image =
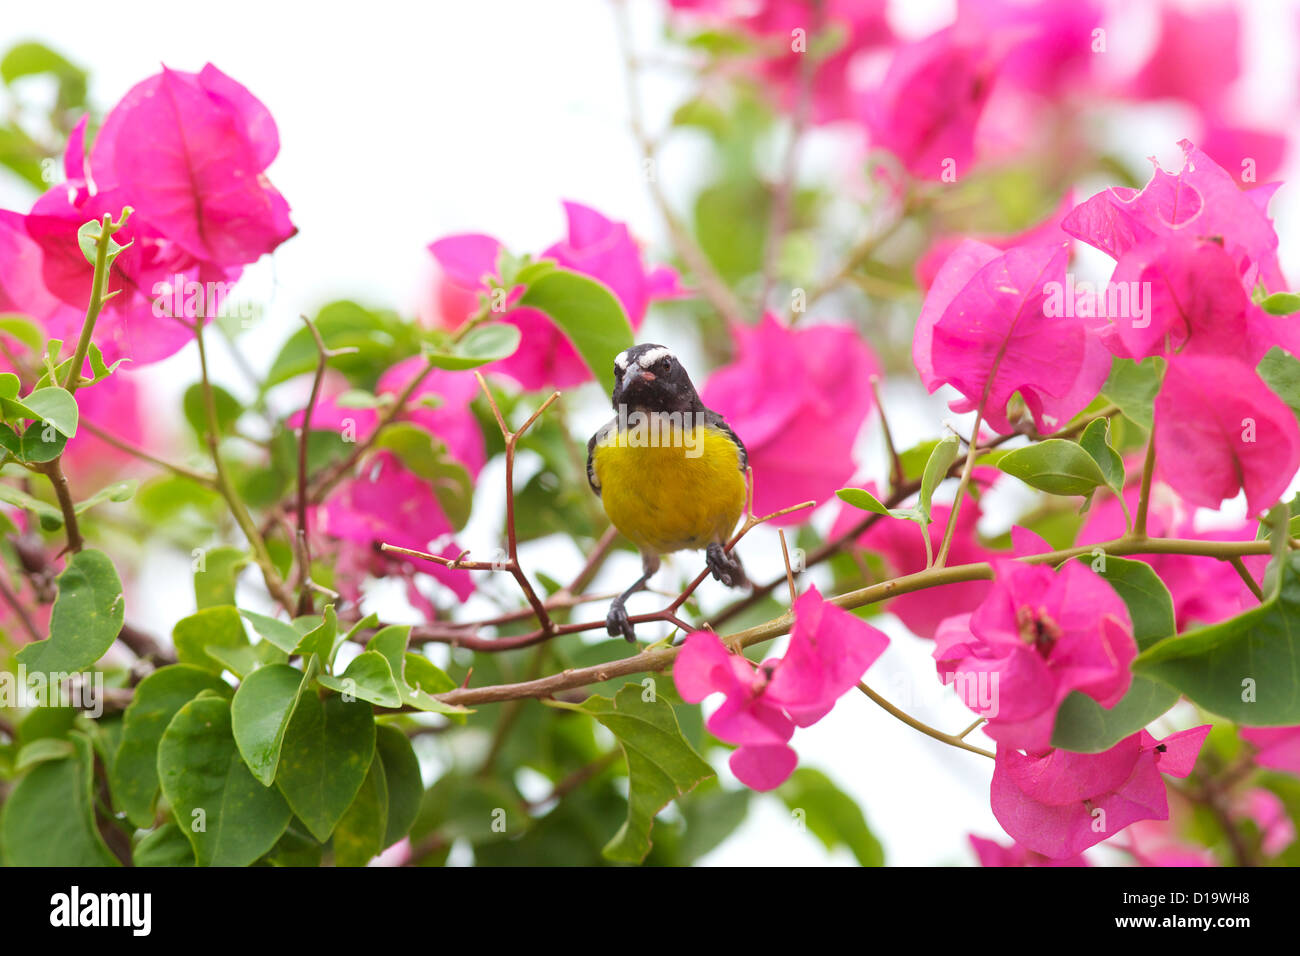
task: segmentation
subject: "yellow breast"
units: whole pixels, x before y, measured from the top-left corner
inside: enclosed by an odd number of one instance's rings
[[[725,542],[743,513],[746,496],[746,480],[739,468],[739,450],[724,432],[705,426],[684,430],[660,419],[654,427],[613,432],[593,449],[593,467],[600,486],[603,506],[612,523],[640,549],[661,554],[684,549],[701,549],[714,541]]]

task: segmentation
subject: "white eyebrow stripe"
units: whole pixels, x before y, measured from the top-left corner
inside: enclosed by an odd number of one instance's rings
[[[625,371],[629,364],[628,353],[625,351],[617,355],[614,359],[616,367]]]
[[[673,357],[673,353],[667,347],[661,347],[649,350],[638,357],[638,363],[642,368],[647,369],[651,367],[659,360],[666,357]]]

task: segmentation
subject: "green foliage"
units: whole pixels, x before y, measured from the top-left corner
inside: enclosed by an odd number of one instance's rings
[[[570,340],[580,356],[606,392],[611,392],[613,387],[613,360],[616,355],[634,344],[632,330],[620,302],[608,288],[598,281],[578,273],[558,268],[545,273],[532,282],[518,301],[518,306],[535,308],[545,313]]]
[[[218,676],[206,670],[186,664],[176,664],[155,671],[140,682],[126,711],[112,776],[112,791],[116,801],[136,827],[148,827],[152,821],[154,802],[158,789],[157,753],[160,740],[172,719],[181,708],[203,692],[229,696],[231,690]]]
[[[789,779],[777,791],[799,825],[812,832],[828,850],[841,846],[846,847],[862,866],[884,866],[884,851],[878,840],[871,831],[861,810],[853,799],[844,794],[832,781],[819,771],[806,767],[796,769]]]
[[[1134,672],[1164,682],[1210,712],[1248,726],[1282,726],[1300,723],[1300,687],[1295,679],[1295,662],[1300,659],[1300,553],[1289,551],[1282,569],[1280,588],[1263,604],[1229,620],[1164,639],[1143,652],[1134,663]]]
[[[76,553],[58,578],[58,594],[51,614],[50,638],[26,646],[19,651],[18,660],[30,670],[50,673],[76,671],[90,666],[100,659],[117,638],[124,621],[124,604],[122,584],[110,559],[100,551],[89,549]]]
[[[1106,478],[1097,462],[1089,452],[1074,442],[1062,439],[1048,439],[1013,451],[999,459],[998,466],[1001,470],[1023,481],[1032,487],[1056,495],[1088,495],[1101,485],[1106,484]]]
[[[83,733],[72,733],[70,737],[73,749],[66,757],[38,762],[18,783],[5,801],[0,819],[0,846],[6,866],[116,866],[120,863],[105,844],[97,829],[93,791],[94,777],[94,759],[91,743]]]
[[[263,786],[250,772],[238,750],[231,729],[231,704],[223,695],[203,693],[182,707],[170,721],[158,747],[158,770],[163,794],[193,849],[199,866],[247,866],[274,846],[287,827],[291,816],[289,806],[275,789]]]
[[[656,815],[673,799],[691,790],[701,781],[713,775],[713,770],[684,739],[671,705],[655,694],[650,700],[640,684],[629,683],[613,699],[592,695],[580,707],[615,734],[626,758],[630,787],[626,822],[606,845],[603,852],[608,859],[619,862],[641,862],[651,848],[650,832]]]
[[[374,755],[376,734],[371,704],[358,700],[348,702],[342,696],[330,695],[324,698],[308,692],[302,696],[285,732],[275,785],[295,814],[319,841],[327,840],[355,797],[367,775]]]
[[[1074,691],[1061,703],[1051,740],[1054,746],[1077,752],[1096,753],[1103,751],[1145,726],[1169,710],[1179,698],[1176,691],[1144,675],[1134,674],[1129,690],[1112,708],[1104,708],[1087,695]],[[1150,566],[1141,561],[1106,556],[1100,574],[1126,604],[1133,624],[1133,634],[1138,650],[1142,651],[1177,632],[1171,594]],[[1086,563],[1102,560],[1089,555],[1078,559]]]

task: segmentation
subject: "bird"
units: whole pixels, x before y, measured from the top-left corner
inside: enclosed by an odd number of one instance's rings
[[[708,571],[728,588],[749,585],[740,559],[726,550],[725,544],[744,511],[747,499],[748,455],[745,446],[720,413],[704,406],[684,366],[667,346],[642,343],[616,355],[611,403],[617,414],[588,441],[587,478],[613,525],[640,550],[643,576],[611,602],[606,619],[607,633],[635,642],[634,628],[626,611],[626,599],[644,587],[659,568],[661,555],[683,550],[705,550]]]

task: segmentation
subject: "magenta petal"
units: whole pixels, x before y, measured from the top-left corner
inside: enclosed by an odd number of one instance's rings
[[[497,261],[502,245],[498,240],[488,235],[471,233],[448,236],[433,242],[428,247],[447,277],[456,284],[469,288],[478,288],[483,282],[485,277],[496,275]]]
[[[712,693],[721,692],[731,694],[737,693],[739,689],[731,668],[730,660],[733,656],[725,648],[714,632],[698,631],[688,636],[673,663],[672,674],[675,686],[683,699],[689,703],[699,703]]]
[[[1255,762],[1260,766],[1283,771],[1300,776],[1300,726],[1276,728],[1241,728],[1241,736],[1259,749]]]
[[[278,145],[269,115],[244,89],[209,65],[201,75],[166,69],[132,88],[107,118],[90,157],[94,177],[101,190],[120,188],[129,198],[138,215],[198,259],[226,267],[252,262],[295,234],[285,201],[261,173]]]
[[[1089,353],[1085,321],[1072,315],[1055,314],[1054,301],[1064,294],[1067,249],[1064,243],[1014,248],[993,258],[975,272],[946,306],[932,329],[928,358],[924,343],[926,325],[918,325],[914,354],[924,377],[927,363],[934,371],[925,384],[933,392],[942,382],[953,386],[964,398],[952,404],[955,410],[966,411],[980,407],[989,426],[1002,433],[1013,430],[1006,416],[1006,405],[1015,392],[1023,394],[1041,430],[1050,431],[1093,398],[1075,388],[1086,369],[1093,380],[1101,369],[1084,365]],[[1063,403],[1052,402],[1050,412],[1043,403],[1069,396],[1078,408],[1062,407]]]
[[[1157,465],[1161,478],[1192,504],[1215,509],[1244,487],[1249,514],[1257,515],[1277,502],[1300,467],[1300,427],[1290,409],[1265,385],[1251,366],[1229,356],[1180,356],[1170,361],[1154,410]]]
[[[888,647],[888,638],[881,632],[856,616],[824,601],[813,587],[794,603],[795,622],[788,651],[777,667],[765,691],[765,698],[783,705],[800,726],[807,726],[828,712],[837,700],[857,683],[867,669]]]
[[[1155,763],[1160,772],[1182,778],[1187,777],[1194,768],[1202,746],[1213,725],[1207,724],[1169,735],[1158,743],[1166,749],[1156,751]]]
[[[770,791],[785,782],[796,767],[798,758],[796,752],[788,746],[780,745],[757,746],[748,744],[733,752],[729,759],[729,765],[737,779],[753,790]]]

